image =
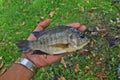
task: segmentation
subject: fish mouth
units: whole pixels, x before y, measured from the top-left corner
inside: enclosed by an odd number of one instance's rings
[[[80,45],[78,48],[79,49],[81,49],[89,43],[89,41],[85,42],[84,42],[81,44]]]

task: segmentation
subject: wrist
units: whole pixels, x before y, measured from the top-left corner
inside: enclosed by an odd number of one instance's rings
[[[30,80],[33,76],[34,75],[33,72],[32,72],[25,67],[20,64],[13,64],[11,68],[6,71],[0,78],[0,80]]]
[[[18,58],[15,63],[23,66],[27,69],[33,73],[35,73],[37,69],[36,65],[26,58]]]
[[[22,56],[20,57],[25,58],[29,60],[34,64],[35,64],[38,69],[39,69],[43,66],[39,65],[41,63],[37,61],[39,61],[39,56],[35,55],[30,55],[34,52],[30,51],[32,52],[22,54]]]

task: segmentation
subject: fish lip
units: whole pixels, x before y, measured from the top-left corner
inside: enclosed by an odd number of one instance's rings
[[[81,46],[77,48],[80,49],[87,45],[90,41],[88,39],[88,41],[81,44],[80,43]]]

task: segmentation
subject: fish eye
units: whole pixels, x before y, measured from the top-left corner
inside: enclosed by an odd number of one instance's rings
[[[86,36],[83,34],[79,36],[82,38],[84,38]]]
[[[79,36],[82,38],[86,37],[85,36],[83,32],[78,32]]]

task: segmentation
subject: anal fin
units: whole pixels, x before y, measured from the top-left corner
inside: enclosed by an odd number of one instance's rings
[[[48,53],[46,53],[40,50],[35,50],[34,49],[33,54],[37,54],[42,55],[44,54],[48,55]]]

